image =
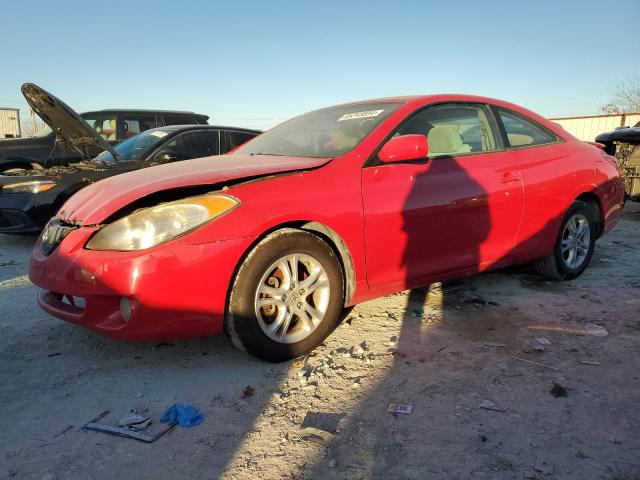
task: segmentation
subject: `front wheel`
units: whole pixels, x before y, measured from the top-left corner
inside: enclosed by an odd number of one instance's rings
[[[539,273],[549,278],[559,280],[569,280],[578,277],[588,266],[594,250],[596,236],[597,214],[596,207],[581,201],[574,201],[565,215],[553,250],[547,257],[537,260],[535,266]]]
[[[284,229],[273,233],[258,243],[246,258],[237,273],[230,293],[225,323],[225,329],[234,345],[261,359],[274,362],[284,361],[307,353],[321,343],[336,325],[344,303],[344,285],[341,265],[333,249],[317,236],[309,232],[292,229]]]

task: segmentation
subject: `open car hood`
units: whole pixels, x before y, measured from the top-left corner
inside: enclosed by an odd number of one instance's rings
[[[120,157],[110,144],[104,139],[76,112],[58,98],[32,83],[24,83],[21,88],[23,95],[30,106],[57,135],[64,140],[67,145],[85,158],[93,158],[89,147],[97,147],[102,150],[108,150],[116,158]]]
[[[326,164],[331,158],[317,158],[256,155],[223,155],[189,160],[146,168],[114,176],[89,185],[72,196],[63,206],[56,216],[63,221],[78,225],[91,225],[103,223],[110,216],[135,201],[154,193],[167,190],[198,186],[217,185],[222,188],[225,182],[241,179],[254,178],[279,173],[312,169]]]

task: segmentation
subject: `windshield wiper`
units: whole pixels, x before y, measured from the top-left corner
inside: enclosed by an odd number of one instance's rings
[[[288,156],[284,154],[268,153],[256,152],[254,153],[250,153],[249,156],[259,155],[264,156]]]

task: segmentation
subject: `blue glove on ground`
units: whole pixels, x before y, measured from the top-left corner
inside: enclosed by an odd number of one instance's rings
[[[161,423],[178,423],[179,426],[184,427],[191,427],[199,425],[204,420],[204,416],[194,407],[191,405],[174,404],[167,408],[167,409],[161,418]]]

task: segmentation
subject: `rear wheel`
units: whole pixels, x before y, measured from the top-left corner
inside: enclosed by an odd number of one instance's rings
[[[343,305],[344,297],[343,275],[339,261],[331,247],[313,233],[292,229],[282,229],[268,236],[252,250],[239,269],[230,293],[225,328],[234,345],[261,359],[274,362],[287,360],[307,353],[321,343],[336,325]]]
[[[577,277],[585,270],[589,263],[593,253],[597,231],[596,229],[598,216],[596,206],[577,200],[571,206],[565,215],[553,250],[547,257],[537,260],[535,266],[539,273],[549,278],[559,280],[569,280]]]

